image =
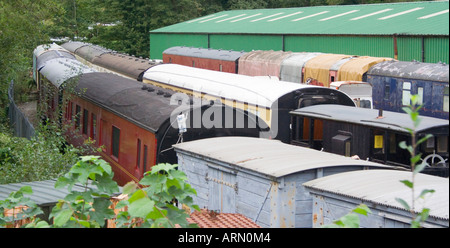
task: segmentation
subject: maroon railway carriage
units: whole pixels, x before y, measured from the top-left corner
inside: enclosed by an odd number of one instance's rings
[[[241,56],[245,54],[245,52],[241,52],[229,50],[199,48],[179,46],[166,49],[163,53],[163,63],[170,63],[183,65],[198,68],[233,73],[238,74],[238,61]]]

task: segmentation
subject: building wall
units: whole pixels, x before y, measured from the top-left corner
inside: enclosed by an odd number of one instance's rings
[[[155,59],[162,59],[162,54],[165,49],[175,46],[189,46],[206,48],[223,49],[239,51],[265,50],[303,52],[316,52],[342,54],[351,55],[395,58],[394,40],[394,36],[359,36],[335,35],[331,36],[327,35],[285,35],[281,34],[277,35],[261,34],[185,34],[163,33],[152,33],[150,36],[150,58]],[[398,60],[405,61],[410,61],[415,60],[424,62],[435,63],[442,62],[449,63],[449,37],[407,36],[398,35],[397,42]]]

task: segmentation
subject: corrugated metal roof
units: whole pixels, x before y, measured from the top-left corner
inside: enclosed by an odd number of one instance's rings
[[[368,161],[351,159],[351,158],[307,148],[282,143],[281,141],[258,138],[240,137],[221,137],[219,138],[211,138],[187,142],[174,145],[176,152],[185,152],[204,157],[208,160],[216,160],[224,162],[230,165],[257,172],[268,176],[277,178],[302,171],[319,168],[339,166],[362,166],[386,168],[392,168],[392,167]]]
[[[26,195],[23,197],[27,197],[38,205],[41,206],[45,206],[50,205],[56,203],[60,199],[64,199],[69,192],[68,192],[67,188],[59,189],[55,188],[56,179],[49,180],[41,181],[27,182],[15,183],[0,185],[0,200],[3,200],[9,197],[10,192],[18,191],[21,187],[26,186],[31,186],[33,193],[32,195]],[[73,191],[77,191],[81,192],[85,191],[85,186],[80,184],[75,184],[72,188]],[[87,188],[95,187],[89,184]]]
[[[303,184],[307,188],[334,193],[335,194],[363,200],[377,204],[388,206],[400,209],[405,209],[394,198],[400,198],[406,201],[411,207],[411,190],[399,181],[404,180],[411,180],[411,172],[388,170],[367,170],[363,171],[358,171],[342,173],[321,178],[310,181]],[[415,191],[416,197],[425,189],[432,189],[436,191],[425,199],[425,207],[430,208],[430,216],[442,219],[449,220],[449,179],[420,173],[415,176]],[[423,206],[416,201],[416,210],[421,211]]]
[[[378,118],[378,110],[374,109],[356,108],[339,105],[332,105],[329,104],[325,105],[317,105],[305,107],[289,112],[294,115],[313,117],[331,120],[358,124],[366,126],[372,126],[408,133],[404,128],[405,127],[413,129],[414,125],[408,114],[388,111],[383,111],[383,118]],[[450,126],[448,120],[441,119],[425,116],[421,116],[421,121],[419,125],[415,130],[421,132],[431,128]]]
[[[359,5],[344,5],[273,9],[240,10],[224,11],[151,31],[151,33],[236,33],[259,34],[341,34],[374,35],[408,34],[413,35],[449,35],[449,1],[432,1],[430,2],[413,2]]]

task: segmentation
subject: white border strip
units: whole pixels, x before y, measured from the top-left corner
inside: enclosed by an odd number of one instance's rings
[[[377,19],[379,20],[383,20],[395,17],[401,15],[402,15],[413,12],[419,10],[423,9],[423,7],[420,7],[412,9],[405,11],[401,12],[391,15],[380,18]]]
[[[305,19],[316,16],[327,13],[330,11],[323,11],[321,12],[307,16],[303,17],[293,20],[291,21],[297,21]]]
[[[299,11],[299,12],[294,13],[279,17],[274,19],[268,20],[268,22],[270,22],[285,18],[295,15],[302,13],[303,13],[303,11]]]
[[[320,21],[324,21],[332,19],[346,15],[359,11],[360,10],[353,10],[351,11],[350,11],[343,13],[333,16],[319,20]]]
[[[349,20],[353,20],[351,21],[356,20],[357,20],[365,18],[371,16],[386,12],[391,10],[393,10],[389,8],[387,9],[386,9],[375,12],[365,15],[358,17],[356,17]]]
[[[438,12],[437,12],[433,14],[428,15],[417,18],[418,19],[426,19],[440,15],[444,14],[449,12],[449,9],[445,10],[442,11]]]

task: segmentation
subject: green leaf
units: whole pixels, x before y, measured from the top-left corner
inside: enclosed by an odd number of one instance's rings
[[[431,194],[435,192],[435,190],[431,189],[432,190],[428,189],[424,189],[418,197],[418,198],[422,198],[422,199],[424,198],[426,194]]]
[[[407,145],[405,141],[401,141],[399,144],[399,147],[403,149],[407,149]]]
[[[433,137],[433,135],[429,134],[426,135],[426,136],[422,138],[418,141],[417,140],[416,146],[419,146],[420,144]]]
[[[32,194],[33,192],[32,187],[30,186],[24,186],[22,187],[18,190],[24,194]]]
[[[410,207],[408,203],[402,199],[400,198],[395,198],[395,200],[401,204],[405,209],[409,211],[410,209]]]
[[[57,214],[56,215],[54,219],[54,225],[58,227],[61,227],[65,225],[69,220],[73,213],[74,212],[70,209],[64,209]]]
[[[401,182],[405,185],[410,188],[413,188],[413,183],[411,181],[407,180],[403,180],[399,181]]]
[[[367,213],[371,213],[371,211],[368,207],[368,206],[364,204],[360,204],[357,208],[355,208],[352,212],[366,216],[369,214]]]
[[[131,195],[132,194],[137,190],[138,186],[136,182],[132,181],[129,182],[125,185],[123,186],[122,191],[123,194]]]
[[[413,173],[415,174],[419,173],[424,170],[427,165],[427,163],[425,162],[423,162],[415,166],[414,171]]]
[[[153,209],[155,203],[148,198],[145,192],[141,189],[140,189],[133,194],[128,201],[129,202],[128,211],[131,216],[136,217],[145,218]]]
[[[414,164],[418,163],[419,162],[421,158],[421,154],[418,154],[414,156],[415,157],[410,158],[411,163]]]

